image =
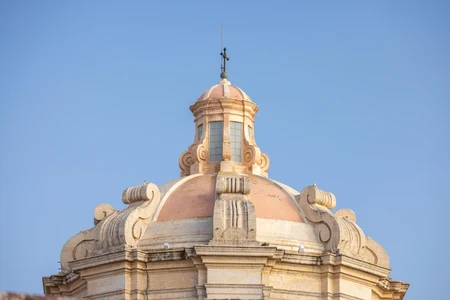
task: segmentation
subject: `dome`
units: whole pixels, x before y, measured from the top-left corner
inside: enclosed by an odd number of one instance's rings
[[[201,101],[211,99],[221,99],[225,98],[228,99],[241,100],[252,101],[250,98],[243,90],[236,86],[231,85],[231,82],[224,78],[218,84],[211,87],[201,94],[197,101]]]
[[[197,174],[184,177],[168,183],[159,187],[161,194],[161,200],[153,217],[153,222],[149,223],[146,231],[138,245],[143,249],[158,249],[162,243],[166,242],[175,247],[188,247],[198,244],[208,244],[213,237],[214,228],[213,224],[215,204],[217,200],[217,183],[218,173],[211,174]],[[254,205],[256,217],[256,239],[260,242],[291,250],[298,249],[299,245],[308,245],[310,251],[319,253],[324,250],[322,244],[316,240],[313,227],[308,223],[295,198],[298,192],[293,189],[266,177],[255,175],[248,175],[250,183],[249,198]]]
[[[172,187],[166,192],[162,201],[162,206],[157,216],[155,217],[157,221],[167,221],[191,218],[212,217],[214,209],[215,193],[217,173],[215,174],[207,174],[199,176],[190,176],[178,184]],[[251,184],[250,192],[249,196],[255,207],[257,218],[303,222],[299,212],[296,207],[295,201],[287,191],[272,180],[261,176],[249,175]]]
[[[43,279],[46,295],[72,295],[90,298],[136,298],[145,295],[155,299],[294,299],[305,297],[321,299],[325,295],[349,299],[402,299],[409,285],[389,278],[389,257],[381,246],[365,234],[356,223],[356,215],[352,210],[343,208],[333,213],[337,199],[332,193],[319,189],[316,184],[306,186],[300,192],[268,177],[270,158],[257,146],[254,131],[257,106],[242,89],[232,85],[227,79],[226,67],[227,55],[224,47],[221,81],[204,92],[190,108],[194,116],[195,132],[193,142],[179,157],[180,177],[160,186],[146,181],[142,184],[126,188],[122,194],[122,201],[127,207],[117,210],[109,204],[99,204],[94,211],[94,227],[78,233],[66,242],[61,252],[61,273]]]

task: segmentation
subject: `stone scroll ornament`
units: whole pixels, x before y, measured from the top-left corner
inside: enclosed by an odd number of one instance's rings
[[[191,155],[191,153],[188,149],[187,151],[184,151],[179,157],[179,166],[181,170],[180,175],[181,177],[190,175],[190,167],[193,163]]]
[[[136,247],[139,240],[145,232],[146,228],[151,216],[151,211],[149,207],[152,201],[160,198],[160,193],[159,189],[155,184],[146,182],[142,185],[127,188],[123,191],[122,196],[123,203],[128,204],[128,207],[121,211],[117,211],[103,219],[99,225],[101,225],[97,233],[97,238],[98,242],[95,253],[101,253],[105,250],[109,250],[121,247]]]
[[[201,170],[203,166],[207,163],[208,153],[207,148],[205,145],[205,139],[203,139],[197,143],[190,146],[188,150],[183,152],[179,157],[179,161],[178,161],[180,169],[181,169],[180,176],[187,176],[191,174],[191,165],[197,165],[198,169]]]
[[[210,242],[210,245],[239,245],[256,246],[260,244],[256,240],[256,217],[254,205],[249,199],[250,189],[250,177],[233,173],[219,173],[217,177],[216,186],[216,199],[214,208],[213,227],[213,238]]]
[[[115,210],[110,204],[99,204],[94,211],[94,223],[95,227],[81,232],[69,239],[63,247],[61,254],[61,271],[69,271],[69,262],[90,257],[104,253],[106,251],[114,251],[120,248],[135,247],[140,239],[144,234],[152,212],[149,207],[152,202],[160,199],[160,193],[159,189],[155,184],[146,182],[142,185],[127,188],[123,191],[122,198],[123,203],[128,204],[128,207],[121,211]]]
[[[344,254],[370,262],[385,267],[389,267],[389,261],[386,251],[377,243],[365,235],[361,229],[356,223],[356,216],[354,212],[349,209],[341,209],[334,214],[328,209],[333,209],[336,205],[336,197],[331,193],[318,189],[317,185],[313,184],[304,188],[298,196],[296,197],[308,221],[314,225],[314,230],[317,238],[324,246],[324,251],[340,254]]]
[[[268,171],[270,164],[270,160],[267,154],[261,152],[259,147],[251,144],[244,138],[244,150],[243,161],[245,165],[248,172],[252,174],[260,175],[261,176],[268,177]]]

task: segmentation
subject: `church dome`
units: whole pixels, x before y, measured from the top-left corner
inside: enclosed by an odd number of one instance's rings
[[[213,239],[215,226],[213,226],[215,205],[219,198],[218,177],[229,176],[222,173],[196,174],[180,178],[160,186],[161,199],[151,222],[139,243],[139,247],[143,249],[159,249],[163,243],[168,243],[173,247],[189,247],[200,244],[207,244]],[[307,245],[309,251],[319,253],[323,252],[323,245],[315,238],[314,229],[305,218],[304,214],[299,206],[295,197],[299,192],[287,186],[266,177],[248,174],[249,184],[248,197],[254,206],[256,219],[256,240],[284,249],[295,250],[301,245]]]
[[[165,193],[161,202],[161,208],[158,214],[155,218],[158,221],[170,221],[189,218],[212,217],[214,210],[215,193],[217,174],[206,174],[199,176],[188,176],[185,180],[172,185]],[[296,207],[295,201],[288,191],[271,179],[255,175],[249,175],[251,184],[249,196],[255,207],[257,218],[274,219],[298,222],[303,222],[300,213]]]
[[[198,101],[202,101],[210,99],[228,99],[241,100],[252,101],[248,95],[244,91],[238,87],[233,85],[224,77],[218,84],[211,87],[202,93],[198,99]]]
[[[204,92],[190,108],[195,123],[193,141],[179,156],[180,177],[160,186],[146,181],[142,184],[126,188],[121,195],[126,208],[117,210],[109,204],[99,204],[94,211],[94,227],[78,233],[66,242],[61,252],[61,273],[44,278],[45,294],[50,295],[71,295],[99,299],[114,298],[121,299],[148,296],[153,299],[294,299],[300,298],[321,299],[325,295],[349,299],[402,299],[409,285],[389,278],[389,257],[381,246],[365,234],[356,223],[356,215],[351,209],[341,209],[333,213],[337,199],[332,193],[319,189],[315,183],[299,191],[269,178],[270,158],[257,145],[255,137],[255,116],[259,108],[247,94],[227,80],[226,63],[229,59],[224,48],[221,81]]]

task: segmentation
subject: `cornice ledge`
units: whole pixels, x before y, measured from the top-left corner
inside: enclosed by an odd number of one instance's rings
[[[289,251],[285,251],[284,254],[280,260],[280,262],[307,265],[320,265],[321,263],[321,254],[307,254],[297,253]]]
[[[243,287],[247,289],[249,289],[253,288],[257,289],[262,288],[267,286],[263,284],[235,284],[231,283],[229,284],[211,283],[205,283],[204,286],[208,288],[220,288],[224,287],[231,288],[236,288],[238,289]]]
[[[321,261],[323,265],[328,264],[334,266],[345,266],[357,270],[369,273],[375,275],[379,277],[387,277],[390,272],[390,269],[367,262],[358,258],[357,258],[342,254],[335,254],[329,253],[321,256]]]
[[[305,291],[300,291],[290,290],[274,288],[271,291],[271,295],[276,294],[280,294],[294,296],[300,296],[311,297],[320,298],[328,296],[332,296],[332,293],[309,292]]]
[[[129,262],[138,261],[145,262],[147,258],[147,254],[143,251],[124,246],[122,247],[117,247],[115,252],[111,252],[87,258],[73,261],[69,262],[70,269],[75,271],[85,269],[91,267],[96,267],[102,265],[119,262]]]
[[[50,287],[63,285],[68,284],[75,281],[80,278],[80,275],[77,273],[70,271],[71,272],[56,274],[58,275],[52,275],[48,277],[43,277],[43,281],[44,287]]]
[[[219,245],[218,246],[204,245],[194,246],[195,255],[222,256],[244,256],[249,257],[251,256],[256,257],[260,257],[281,258],[284,253],[284,250],[279,250],[275,247],[249,246],[239,246],[239,247]]]
[[[181,288],[171,288],[157,289],[153,289],[149,291],[150,296],[151,295],[160,294],[167,295],[167,293],[180,293],[193,292],[197,292],[197,291],[196,287],[183,287]]]
[[[69,272],[62,272],[56,275],[52,275],[48,277],[43,277],[42,280],[44,293],[47,295],[51,295],[55,293],[54,292],[55,287],[60,295],[63,288],[66,294],[68,289],[70,293],[71,293],[83,286],[86,281],[84,280],[80,280],[81,278],[80,274],[71,271]],[[81,281],[78,285],[72,286],[72,282],[73,283],[77,281]]]
[[[188,257],[188,250],[187,252],[185,248],[172,248],[174,249],[160,250],[153,250],[147,251],[146,255],[146,259],[148,262],[165,261],[170,261],[187,259]]]
[[[281,289],[272,289],[271,293],[274,294],[281,294],[293,296],[301,296],[317,298],[324,299],[340,299],[357,300],[361,300],[361,298],[356,297],[343,293],[320,292],[295,291],[282,289]]]
[[[411,284],[405,282],[392,280],[390,277],[386,277],[379,280],[376,286],[373,290],[376,295],[381,299],[399,299],[399,300],[403,299],[410,285]]]

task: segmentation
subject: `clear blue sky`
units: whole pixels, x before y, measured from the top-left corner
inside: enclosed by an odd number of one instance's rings
[[[450,1],[334,1],[330,2],[268,1],[0,1],[0,289],[42,294],[41,277],[57,273],[60,251],[65,241],[78,232],[93,227],[93,211],[98,203],[108,203],[122,209],[121,191],[146,179],[159,185],[179,177],[178,156],[193,142],[194,126],[189,107],[203,91],[219,80],[220,24],[225,22],[225,43],[228,49],[230,82],[244,89],[259,106],[255,134],[258,145],[271,159],[270,177],[299,190],[313,183],[337,196],[337,208],[352,208],[364,233],[380,243],[389,253],[393,278],[411,283],[406,299],[450,299],[448,276],[450,245],[448,237],[450,169],[449,143],[450,131]]]

